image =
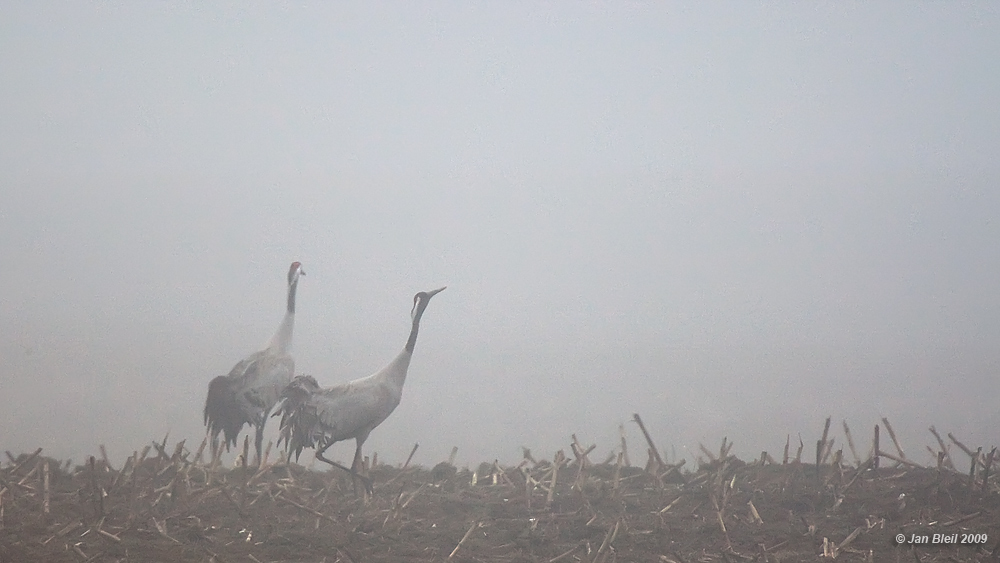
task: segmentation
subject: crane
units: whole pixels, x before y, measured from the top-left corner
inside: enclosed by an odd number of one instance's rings
[[[210,383],[204,410],[204,419],[215,452],[219,434],[223,432],[227,451],[236,443],[238,435],[246,423],[256,428],[255,445],[258,463],[260,463],[264,427],[269,413],[280,398],[281,392],[294,376],[294,360],[290,354],[294,325],[296,292],[299,277],[305,274],[299,261],[290,264],[287,279],[287,309],[282,322],[265,349],[254,353],[237,363],[227,375],[215,377]]]
[[[414,296],[411,311],[412,326],[404,348],[388,365],[371,375],[329,388],[321,388],[313,376],[297,375],[281,394],[283,399],[274,416],[281,414],[281,431],[279,442],[283,439],[288,447],[288,460],[294,452],[297,461],[303,448],[311,447],[316,449],[316,458],[350,473],[352,477],[362,480],[369,495],[374,491],[370,478],[357,474],[361,459],[362,447],[370,432],[390,416],[399,403],[417,337],[420,320],[431,298],[446,288],[442,287],[433,291],[419,292]],[[355,455],[350,469],[327,458],[323,454],[332,444],[352,438],[356,441]]]

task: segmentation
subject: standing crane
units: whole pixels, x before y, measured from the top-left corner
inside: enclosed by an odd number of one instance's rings
[[[252,354],[236,364],[228,375],[215,377],[210,383],[204,410],[204,420],[212,440],[213,452],[217,446],[218,436],[223,432],[227,451],[236,443],[238,435],[246,423],[256,427],[255,445],[258,463],[262,460],[261,455],[264,427],[270,411],[279,400],[282,391],[294,377],[294,361],[290,353],[294,324],[296,291],[299,277],[305,274],[300,263],[296,261],[289,268],[287,280],[287,310],[281,324],[265,349]]]
[[[370,432],[385,420],[399,404],[418,333],[420,319],[431,298],[446,288],[430,291],[416,293],[411,310],[412,327],[404,349],[387,365],[371,375],[329,388],[321,388],[311,375],[296,376],[282,394],[283,401],[274,416],[281,414],[281,437],[288,447],[288,460],[294,452],[297,461],[303,448],[311,447],[316,449],[316,458],[342,470],[363,481],[369,494],[373,493],[372,480],[359,474],[362,447]],[[352,438],[356,440],[356,451],[350,469],[328,459],[323,454],[332,444]]]

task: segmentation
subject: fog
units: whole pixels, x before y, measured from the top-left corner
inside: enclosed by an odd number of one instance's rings
[[[369,437],[365,451],[399,464],[419,441],[415,462],[433,466],[457,446],[459,463],[517,462],[523,445],[548,458],[576,435],[602,458],[615,447],[624,422],[634,464],[646,459],[632,413],[640,413],[658,445],[672,458],[690,457],[728,437],[740,457],[780,456],[787,435],[814,444],[828,415],[849,422],[862,451],[874,424],[888,417],[910,458],[929,463],[930,424],[974,446],[1000,443],[1000,250],[1000,103],[1000,15],[994,3],[337,3],[6,3],[0,9],[0,448],[81,460],[104,443],[115,462],[166,434],[195,448],[205,434],[201,418],[208,382],[266,343],[283,317],[287,264],[299,259],[307,274],[299,284],[294,349],[297,370],[329,385],[369,374],[392,359],[407,340],[413,293],[448,285],[427,308],[399,409]],[[330,450],[349,462],[354,442]]]

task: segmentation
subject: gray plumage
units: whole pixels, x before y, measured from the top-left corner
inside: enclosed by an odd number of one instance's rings
[[[364,482],[371,493],[371,481],[357,473],[361,458],[362,447],[370,432],[387,418],[399,404],[409,365],[415,345],[421,317],[430,299],[445,287],[433,291],[416,293],[411,311],[412,326],[405,348],[387,365],[371,375],[329,388],[321,388],[312,376],[296,376],[282,394],[283,400],[274,416],[281,414],[281,439],[287,444],[289,460],[294,453],[296,461],[304,448],[316,448],[316,458],[347,471]],[[325,450],[338,441],[356,439],[356,449],[353,463],[350,469],[323,457]]]
[[[298,279],[305,274],[299,262],[293,262],[289,269],[286,313],[280,326],[265,349],[254,353],[236,364],[227,376],[217,376],[210,382],[204,410],[204,419],[215,450],[219,434],[223,434],[227,450],[236,443],[239,432],[247,423],[256,428],[255,445],[258,463],[260,461],[264,428],[268,415],[281,396],[281,392],[294,376],[294,361],[290,353],[294,327],[295,301]]]

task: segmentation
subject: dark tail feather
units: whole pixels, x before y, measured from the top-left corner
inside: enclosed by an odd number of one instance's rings
[[[281,415],[280,431],[278,444],[285,443],[288,449],[288,462],[294,453],[297,462],[304,447],[314,447],[313,432],[318,423],[318,418],[314,407],[308,404],[308,400],[313,392],[318,391],[318,383],[310,376],[298,376],[286,387],[282,394],[282,399],[274,416]]]
[[[204,421],[214,443],[217,439],[219,434],[223,433],[227,451],[237,443],[238,435],[246,422],[240,411],[234,391],[231,386],[230,381],[226,376],[217,376],[210,383],[204,411]]]

